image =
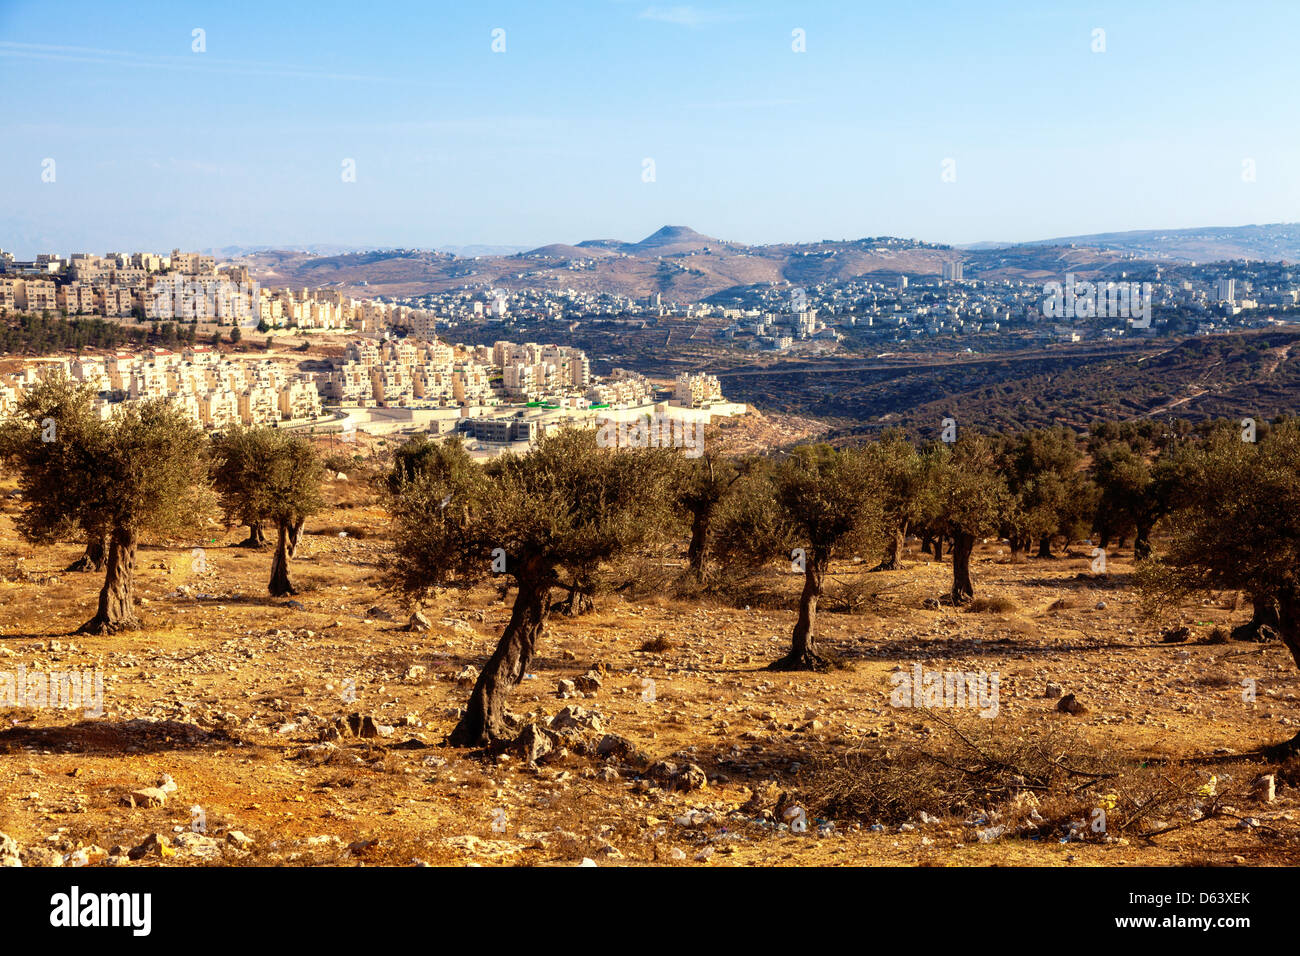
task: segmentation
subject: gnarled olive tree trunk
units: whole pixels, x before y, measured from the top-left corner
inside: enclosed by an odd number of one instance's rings
[[[1249,621],[1232,629],[1231,640],[1257,642],[1269,639],[1269,635],[1260,629],[1265,628],[1271,629],[1275,634],[1280,634],[1281,626],[1278,601],[1270,595],[1261,594],[1257,595],[1251,594],[1253,609],[1252,617]]]
[[[906,523],[901,527],[896,529],[887,546],[885,557],[869,571],[875,572],[899,570],[901,566],[901,555],[904,547],[906,532]]]
[[[134,568],[138,540],[134,529],[115,528],[109,537],[105,582],[100,591],[97,614],[78,629],[79,633],[102,635],[140,628],[140,622],[134,612]]]
[[[703,582],[705,578],[705,561],[709,539],[710,529],[710,519],[708,513],[703,511],[697,511],[693,514],[692,523],[691,538],[688,550],[688,567],[690,571],[698,581]]]
[[[1133,548],[1134,558],[1140,560],[1150,557],[1152,550],[1149,538],[1152,528],[1150,523],[1138,522]]]
[[[1049,534],[1041,534],[1039,541],[1039,548],[1036,556],[1039,558],[1052,558],[1051,545],[1052,536]]]
[[[531,663],[546,622],[551,588],[541,577],[529,575],[518,579],[518,590],[510,619],[492,656],[484,666],[472,692],[464,714],[447,739],[453,746],[486,747],[510,737],[511,729],[506,720],[505,705],[510,691],[520,682]]]
[[[970,561],[975,542],[975,535],[959,531],[954,533],[951,553],[953,560],[953,573],[951,595],[952,603],[956,606],[963,604],[974,597],[974,590],[970,575]]]
[[[65,573],[92,571],[99,572],[104,571],[108,547],[108,536],[99,534],[89,534],[87,539],[83,555],[65,569]]]
[[[248,537],[238,545],[239,547],[259,549],[265,545],[266,541],[261,522],[259,521],[248,524],[249,532]]]
[[[579,586],[574,586],[569,588],[567,597],[563,598],[552,607],[552,611],[558,612],[570,617],[574,617],[589,613],[595,609],[594,600],[589,590]]]
[[[296,593],[289,578],[289,540],[291,532],[291,527],[287,521],[279,521],[277,525],[277,541],[275,553],[272,564],[271,575],[268,591],[273,597],[282,597],[291,595]]]
[[[815,637],[815,624],[819,599],[822,593],[824,578],[829,562],[829,555],[813,553],[808,555],[804,572],[805,578],[800,600],[798,617],[792,635],[792,644],[790,653],[769,665],[769,670],[824,670],[833,662],[821,653]]]
[[[290,527],[288,543],[288,554],[289,558],[295,558],[297,549],[300,542],[304,524],[304,520],[300,519]]]

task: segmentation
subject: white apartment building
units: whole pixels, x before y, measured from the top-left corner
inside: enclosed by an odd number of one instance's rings
[[[674,390],[674,402],[692,407],[699,407],[724,401],[720,383],[715,375],[683,373],[676,378]]]

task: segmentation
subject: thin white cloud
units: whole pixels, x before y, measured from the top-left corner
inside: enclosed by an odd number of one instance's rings
[[[179,70],[189,72],[228,75],[266,76],[358,82],[390,82],[407,84],[418,82],[422,85],[432,85],[404,78],[331,72],[302,68],[286,69],[256,62],[210,57],[206,54],[193,54],[182,56],[142,56],[130,52],[82,47],[0,41],[0,58],[14,58],[86,63],[100,65],[148,69]]]

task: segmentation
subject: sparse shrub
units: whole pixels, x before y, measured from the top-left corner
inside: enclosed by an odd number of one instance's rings
[[[1231,687],[1236,688],[1241,686],[1239,681],[1229,676],[1221,674],[1210,674],[1198,678],[1195,682],[1198,686],[1210,688],[1221,689]]]
[[[317,528],[312,533],[319,536],[332,537],[338,537],[342,534],[347,537],[359,540],[366,538],[369,533],[366,528],[354,525],[330,525]]]
[[[711,592],[727,605],[736,608],[788,609],[794,606],[796,598],[781,577],[736,567],[721,566],[711,585]]]
[[[619,569],[620,583],[617,589],[626,599],[636,601],[658,598],[671,593],[680,575],[680,569],[664,562],[662,558],[653,555],[639,554],[620,564]]]
[[[877,577],[868,578],[864,575],[856,575],[843,580],[831,591],[827,604],[828,610],[854,614],[878,604],[881,595],[894,588]]]
[[[1089,840],[1101,837],[1091,826],[1098,808],[1106,811],[1105,835],[1150,835],[1194,825],[1193,808],[1201,820],[1216,815],[1230,794],[1226,786],[1244,775],[1219,772],[1221,792],[1213,797],[1198,793],[1208,775],[1200,765],[1170,761],[1165,763],[1135,762],[1092,744],[1077,729],[1050,720],[1037,727],[1008,728],[1006,724],[971,718],[960,726],[943,720],[945,732],[933,740],[890,747],[878,742],[846,753],[827,750],[815,755],[798,785],[798,797],[811,814],[893,824],[918,819],[922,811],[938,817],[986,815],[989,826],[1003,826],[1008,837],[1034,835]]]
[[[895,824],[915,818],[923,811],[937,816],[997,811],[1024,790],[1039,794],[1066,793],[1091,779],[1101,786],[1119,771],[1118,759],[1086,742],[1077,731],[1051,720],[1041,728],[1015,729],[973,717],[959,726],[943,721],[945,731],[936,740],[892,746],[876,742],[848,752],[827,751],[814,755],[797,788],[812,814]]]
[[[343,473],[347,473],[354,463],[354,458],[340,453],[335,453],[329,455],[323,459],[324,466],[332,474]]]

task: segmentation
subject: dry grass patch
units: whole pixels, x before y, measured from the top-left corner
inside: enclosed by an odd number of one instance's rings
[[[978,597],[969,602],[966,608],[968,612],[979,613],[1008,614],[1016,613],[1019,609],[1019,605],[1013,600],[1004,596],[985,597]]]

